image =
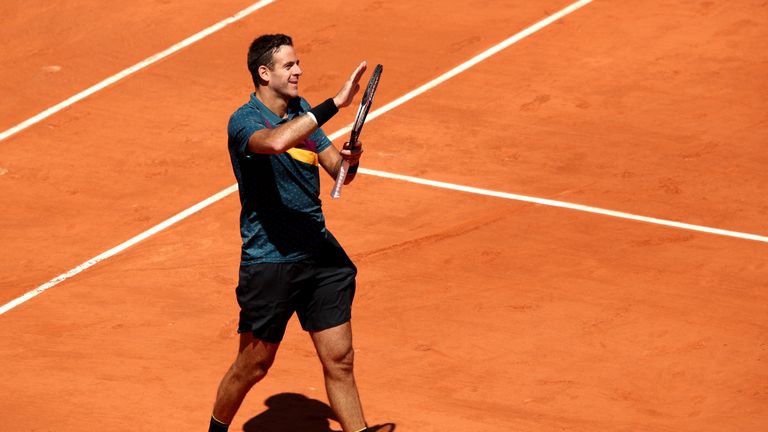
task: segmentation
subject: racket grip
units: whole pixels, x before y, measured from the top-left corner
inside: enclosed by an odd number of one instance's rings
[[[347,174],[349,169],[349,161],[344,160],[341,165],[338,172],[335,183],[332,189],[331,193],[331,197],[335,199],[340,198],[341,194],[341,190],[345,180]]]

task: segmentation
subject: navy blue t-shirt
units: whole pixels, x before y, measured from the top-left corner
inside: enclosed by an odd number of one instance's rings
[[[252,133],[265,128],[273,128],[309,110],[310,106],[302,97],[289,101],[287,118],[280,118],[266,107],[255,95],[251,94],[250,100],[233,113],[228,123],[228,143],[230,158],[238,185],[241,204],[240,225],[242,241],[241,264],[292,262],[308,257],[325,243],[330,234],[326,228],[319,195],[320,190],[318,153],[327,148],[332,143],[322,130],[318,129],[301,144],[281,154],[258,154],[250,152],[246,146]]]

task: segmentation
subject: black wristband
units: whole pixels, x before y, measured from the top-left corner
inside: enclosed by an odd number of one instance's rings
[[[331,97],[325,101],[314,107],[309,110],[314,116],[317,121],[319,128],[338,112],[338,108]]]

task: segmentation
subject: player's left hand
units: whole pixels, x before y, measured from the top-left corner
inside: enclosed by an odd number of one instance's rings
[[[359,82],[363,74],[367,68],[367,64],[364,60],[358,66],[345,83],[337,95],[333,98],[335,105],[339,108],[345,107],[351,104],[353,98],[360,88]]]
[[[344,160],[348,161],[350,165],[354,165],[358,163],[360,158],[363,151],[362,142],[358,140],[353,146],[348,141],[340,152],[341,156]]]

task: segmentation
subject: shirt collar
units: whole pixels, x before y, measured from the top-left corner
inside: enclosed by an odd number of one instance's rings
[[[257,110],[271,123],[275,125],[285,121],[289,120],[302,113],[303,109],[302,109],[299,96],[289,101],[287,109],[287,118],[281,118],[270,110],[264,103],[257,98],[254,91],[250,96],[249,105]]]

